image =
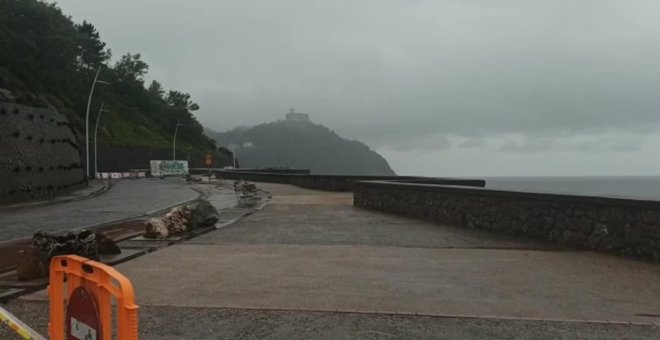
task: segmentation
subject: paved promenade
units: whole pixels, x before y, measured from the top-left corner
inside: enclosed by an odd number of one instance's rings
[[[353,208],[351,194],[314,191],[284,185],[258,184],[273,194],[273,201],[259,212],[225,228],[122,264],[117,268],[133,281],[141,309],[141,338],[150,339],[512,339],[660,339],[660,266],[603,254],[571,250],[523,239],[484,232],[439,225]],[[11,309],[20,315],[36,308],[37,303],[23,299]]]

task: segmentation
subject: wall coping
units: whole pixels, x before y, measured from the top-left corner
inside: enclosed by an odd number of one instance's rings
[[[450,181],[482,182],[485,183],[485,180],[465,178],[439,177],[406,176],[358,175],[344,175],[322,174],[311,174],[289,173],[276,173],[265,171],[252,170],[248,171],[218,169],[216,172],[222,174],[222,173],[239,174],[253,174],[277,176],[288,177],[309,178],[313,178],[317,179],[322,178],[347,180],[358,181],[406,181],[427,182]]]
[[[248,171],[232,170],[227,170],[221,169],[216,171],[219,173],[244,174],[253,174],[266,175],[281,176],[300,177],[321,178],[344,179],[354,180],[381,179],[418,179],[422,177],[404,176],[382,176],[376,175],[372,176],[368,175],[343,175],[321,174],[311,174],[289,173],[279,173],[269,172],[265,170],[264,171],[252,170]]]
[[[625,206],[639,208],[646,208],[660,210],[660,200],[639,199],[635,198],[577,195],[550,193],[530,192],[482,188],[467,186],[412,183],[389,181],[379,181],[360,181],[353,183],[357,187],[386,187],[424,191],[466,194],[464,195],[499,197],[510,198],[525,200],[568,202],[584,204],[586,203],[590,204],[606,206]]]

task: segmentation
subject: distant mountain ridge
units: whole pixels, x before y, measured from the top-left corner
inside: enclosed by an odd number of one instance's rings
[[[325,126],[311,122],[308,115],[290,112],[286,115],[286,119],[262,124],[251,127],[242,127],[220,133],[207,129],[206,134],[217,141],[219,145],[237,148],[236,154],[242,167],[252,168],[281,167],[310,168],[313,174],[364,175],[396,175],[385,159],[362,142],[344,139]]]

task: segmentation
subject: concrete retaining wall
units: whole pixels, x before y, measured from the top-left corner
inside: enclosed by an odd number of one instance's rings
[[[6,203],[48,198],[56,195],[65,193],[84,185],[84,171],[81,159],[81,148],[78,144],[78,139],[67,119],[54,110],[43,108],[37,108],[5,102],[0,102],[0,179],[0,203]]]
[[[656,261],[660,261],[660,202],[640,200],[499,191],[485,189],[404,183],[379,182],[358,182],[354,186],[354,205],[360,207],[462,227],[482,229],[531,237],[587,249],[619,253],[625,255],[632,255]]]
[[[283,168],[241,168],[239,169],[233,169],[230,171],[247,172],[272,173],[273,174],[292,174],[307,175],[311,174],[311,169],[305,169]]]
[[[217,178],[233,180],[243,180],[255,182],[266,182],[270,183],[291,184],[290,175],[277,174],[254,172],[240,171],[224,170],[220,170],[215,172]]]
[[[173,156],[171,148],[135,147],[128,147],[105,145],[99,145],[98,172],[126,172],[132,169],[145,169],[150,167],[150,160],[170,160]],[[190,167],[197,167],[202,168],[207,166],[204,163],[204,153],[198,152],[189,153],[182,150],[177,150],[177,160],[187,160]],[[214,163],[212,167],[220,168],[229,164],[230,159],[217,156],[213,158]],[[92,154],[90,162],[94,160]]]
[[[410,177],[402,176],[355,176],[333,175],[317,175],[287,174],[260,172],[229,170],[221,170],[216,172],[216,177],[225,179],[236,180],[242,179],[247,181],[276,183],[296,185],[305,188],[319,190],[349,192],[353,190],[354,183],[361,181],[378,180],[399,181],[404,182],[408,181],[449,185],[462,185],[480,187],[485,186],[485,181],[481,180],[463,179],[439,178]]]

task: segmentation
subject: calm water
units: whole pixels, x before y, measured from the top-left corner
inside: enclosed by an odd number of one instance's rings
[[[498,177],[486,178],[486,188],[495,189],[530,192],[538,192],[581,195],[619,197],[660,200],[660,176],[632,176],[630,177]]]

